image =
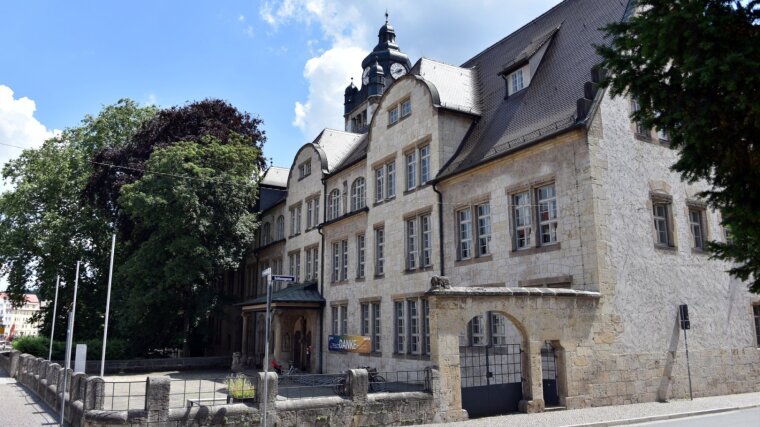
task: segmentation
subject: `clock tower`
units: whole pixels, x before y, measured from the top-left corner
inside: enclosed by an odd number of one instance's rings
[[[350,132],[363,133],[367,131],[367,127],[371,119],[377,104],[384,92],[393,82],[406,74],[411,68],[411,63],[407,55],[401,52],[397,44],[395,31],[388,21],[388,12],[385,16],[385,23],[380,29],[378,35],[378,42],[372,51],[362,61],[362,70],[361,89],[357,88],[352,82],[346,89],[344,95],[344,108],[345,130]]]

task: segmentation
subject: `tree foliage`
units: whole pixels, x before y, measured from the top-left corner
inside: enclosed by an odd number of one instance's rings
[[[712,185],[711,189],[701,194],[709,204],[721,212],[723,225],[727,228],[730,238],[728,243],[714,242],[710,244],[715,257],[736,263],[730,272],[743,280],[750,280],[752,292],[760,292],[760,154],[757,149],[760,132],[760,10],[758,1],[700,0],[642,0],[637,2],[637,13],[625,21],[608,25],[605,30],[610,39],[609,45],[596,47],[610,76],[606,83],[613,95],[628,94],[638,101],[640,108],[633,116],[646,127],[661,129],[667,132],[673,147],[679,150],[679,157],[673,168],[688,182],[703,180]]]
[[[0,273],[7,275],[9,283],[8,292],[12,301],[17,304],[23,303],[25,291],[35,290],[42,300],[53,301],[57,275],[61,276],[62,287],[60,291],[57,325],[65,325],[65,316],[72,303],[76,261],[81,260],[86,267],[81,271],[77,310],[77,337],[95,337],[102,328],[102,319],[109,252],[110,231],[109,222],[98,210],[82,201],[82,192],[94,167],[89,161],[97,150],[110,145],[124,145],[144,121],[156,114],[153,107],[140,107],[131,100],[121,100],[115,104],[106,107],[96,116],[86,116],[78,127],[67,129],[59,136],[46,141],[40,148],[24,150],[19,157],[7,163],[3,169],[3,178],[10,182],[14,188],[0,195]],[[53,306],[49,304],[42,313],[42,329],[48,331],[51,323]],[[65,327],[57,327],[55,336],[62,339],[65,334]]]

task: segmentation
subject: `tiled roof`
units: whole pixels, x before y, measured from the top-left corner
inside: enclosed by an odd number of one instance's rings
[[[472,114],[479,115],[480,109],[477,99],[477,82],[474,70],[450,65],[428,59],[422,58],[415,65],[412,72],[418,75],[435,86],[438,97],[438,103],[440,107]]]
[[[293,285],[285,288],[272,294],[272,302],[318,303],[324,303],[325,301],[319,292],[316,283],[309,283],[305,284]],[[266,294],[253,299],[236,305],[251,305],[266,304]]]
[[[578,99],[584,98],[584,83],[591,80],[591,69],[601,61],[593,45],[604,43],[602,28],[607,24],[623,20],[628,0],[566,0],[464,63],[461,67],[475,69],[481,118],[463,143],[456,155],[439,174],[439,178],[451,175],[492,159],[555,132],[571,128],[585,117],[576,117]],[[536,53],[544,44],[548,44],[542,61],[533,75],[528,87],[505,99],[505,81],[498,73]]]
[[[38,296],[35,294],[25,294],[25,303],[34,304],[38,304],[39,302]],[[4,299],[8,298],[8,294],[4,292],[0,292],[0,299]]]

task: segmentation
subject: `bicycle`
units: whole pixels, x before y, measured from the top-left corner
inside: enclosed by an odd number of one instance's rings
[[[377,369],[367,366],[358,368],[367,370],[368,374],[369,392],[382,392],[387,391],[386,379],[383,376],[379,375]]]

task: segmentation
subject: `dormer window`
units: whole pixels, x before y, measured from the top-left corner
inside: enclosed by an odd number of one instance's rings
[[[410,115],[411,113],[411,100],[408,98],[404,100],[388,109],[388,126],[391,126],[395,124],[400,120]]]
[[[389,125],[392,125],[398,122],[399,118],[399,111],[397,107],[392,109],[389,112]]]
[[[511,93],[515,93],[524,88],[523,70],[521,69],[514,72],[510,75],[511,87]]]
[[[311,161],[309,160],[299,165],[299,179],[302,179],[311,174]]]

